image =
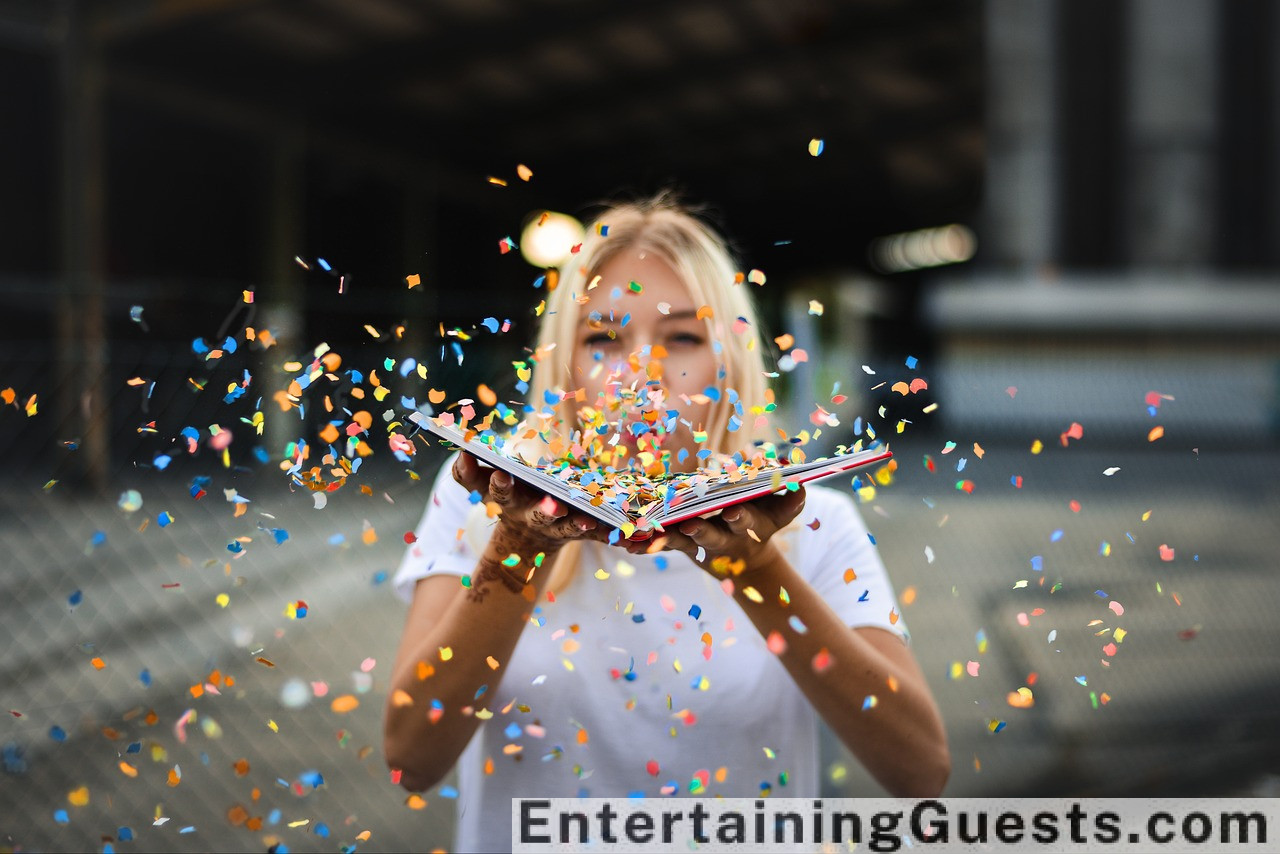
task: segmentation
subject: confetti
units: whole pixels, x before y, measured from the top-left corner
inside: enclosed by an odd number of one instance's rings
[[[818,157],[823,153],[825,146],[824,140],[819,138],[812,138],[809,142],[807,148],[810,155],[814,157]]]

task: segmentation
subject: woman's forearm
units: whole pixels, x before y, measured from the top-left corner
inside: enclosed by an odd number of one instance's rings
[[[780,553],[776,554],[748,574],[735,578],[734,597],[765,639],[776,633],[786,647],[777,655],[805,696],[847,747],[891,794],[898,796],[938,795],[950,772],[950,759],[941,718],[921,672],[903,643],[889,632],[851,630]],[[798,618],[805,631],[799,632],[790,624],[791,617]],[[778,650],[778,637],[770,645]]]
[[[530,614],[542,579],[526,584],[524,580],[534,555],[525,555],[519,544],[505,542],[496,531],[465,588],[454,578],[439,577],[419,582],[454,586],[442,594],[441,587],[415,596],[393,670],[392,689],[384,726],[384,749],[388,765],[401,771],[401,784],[414,791],[431,787],[449,771],[481,722],[474,712],[488,706]],[[523,562],[515,568],[504,567],[502,560],[513,553],[520,554]],[[553,555],[544,558],[549,568]]]

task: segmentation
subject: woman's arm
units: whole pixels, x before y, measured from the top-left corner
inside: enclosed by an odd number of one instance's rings
[[[884,628],[850,629],[775,547],[771,559],[735,580],[734,598],[764,637],[777,632],[786,644],[778,658],[818,713],[879,783],[895,797],[934,797],[942,791],[950,772],[950,755],[940,714],[913,654],[901,638]],[[799,618],[806,630],[798,634],[790,624],[790,617]],[[789,604],[783,605],[779,590],[786,589]],[[868,696],[875,696],[874,706],[864,709]]]
[[[446,776],[481,722],[469,709],[485,707],[497,686],[557,554],[567,540],[596,537],[595,521],[513,483],[510,475],[479,466],[471,455],[461,454],[455,464],[454,477],[468,489],[476,489],[503,509],[467,588],[454,576],[433,576],[418,581],[392,672],[391,696],[384,718],[384,752],[388,766],[401,771],[401,785],[415,791],[428,788]],[[525,582],[537,554],[542,553],[544,569]],[[515,568],[502,564],[512,553],[522,560]],[[432,720],[433,700],[442,707]],[[477,697],[482,685],[490,689]]]
[[[686,521],[667,533],[665,546],[683,551],[708,570],[730,568],[735,599],[765,639],[777,633],[785,645],[778,657],[810,703],[872,775],[894,796],[928,796],[940,793],[950,773],[950,758],[945,731],[935,702],[915,658],[905,643],[891,632],[877,628],[850,629],[772,543],[771,537],[795,518],[804,505],[804,490],[766,498],[727,509],[717,518]],[[804,632],[797,632],[789,622],[793,616],[803,624]],[[875,705],[863,710],[867,696],[875,696]],[[642,548],[630,543],[629,550]]]

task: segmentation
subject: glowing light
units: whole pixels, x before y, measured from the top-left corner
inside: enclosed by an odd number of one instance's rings
[[[964,225],[952,224],[944,226],[896,234],[876,239],[870,247],[870,257],[873,264],[882,272],[895,273],[965,262],[971,259],[976,251],[977,241],[973,231]]]
[[[585,229],[578,220],[566,214],[548,211],[537,211],[529,217],[521,235],[520,250],[526,261],[534,266],[542,268],[558,267],[570,254],[572,247],[582,242]]]

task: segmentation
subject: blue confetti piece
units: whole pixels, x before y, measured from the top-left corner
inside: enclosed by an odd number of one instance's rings
[[[518,738],[522,733],[521,727],[512,721],[503,731],[505,737],[512,740]]]
[[[655,566],[658,571],[665,571],[668,567],[669,563],[666,557],[660,555],[655,557]]]
[[[78,605],[83,601],[83,591],[76,589],[68,598],[69,605],[73,608]]]
[[[203,338],[195,338],[191,344],[193,352],[197,355],[205,355],[210,352],[210,348]]]
[[[913,370],[918,366],[918,361],[916,357],[910,355],[906,357],[905,364],[908,368]]]
[[[162,528],[168,527],[174,520],[170,513],[166,511],[157,515],[157,525]]]
[[[170,463],[172,459],[169,455],[159,454],[153,459],[153,466],[159,470],[165,470]]]
[[[328,545],[336,547],[344,544],[346,539],[344,534],[337,533],[330,536],[327,541]]]
[[[329,273],[332,269],[331,265],[323,258],[317,258],[317,262],[320,267],[325,271]]]
[[[626,327],[630,323],[632,315],[628,311],[624,316],[621,321],[620,327]]]
[[[1061,529],[1057,529],[1052,532],[1050,538],[1050,542],[1057,542],[1061,540],[1064,535],[1064,531]]]
[[[232,337],[227,335],[222,345],[222,349],[229,354],[235,353],[237,349],[237,341]]]
[[[270,458],[268,453],[265,448],[258,446],[253,449],[253,454],[256,460],[261,464],[266,464]]]
[[[65,809],[58,809],[53,813],[53,817],[56,823],[61,824],[69,824],[69,815]]]
[[[631,618],[633,622],[638,624],[645,622],[645,617],[643,613],[636,613],[638,614],[633,614]]]
[[[870,542],[873,546],[877,545],[876,539],[875,539],[874,535],[868,532],[868,538]]]
[[[859,603],[866,603],[869,599],[869,589],[865,589],[858,599]]]
[[[277,544],[280,545],[287,541],[290,536],[286,529],[271,529],[271,532]]]
[[[188,834],[196,831],[195,826],[190,825],[182,828],[179,831],[180,834]]]
[[[238,554],[244,551],[243,545],[237,541],[232,541],[227,546],[227,550],[234,554]]]
[[[496,334],[499,329],[499,321],[494,317],[487,317],[482,321],[482,325],[491,333]]]
[[[274,825],[279,823],[281,816],[281,811],[278,807],[270,811],[267,818],[268,824]]]
[[[1043,570],[1043,557],[1040,555],[1035,555],[1030,560],[1031,570],[1039,572]]]
[[[57,725],[53,725],[50,729],[49,734],[50,738],[59,743],[65,742],[67,738],[67,733],[63,728]]]
[[[473,699],[478,699],[482,696],[487,692],[489,686],[486,684],[482,684],[479,688],[474,695]],[[439,708],[443,708],[442,704]]]
[[[451,799],[456,799],[459,795],[459,791],[454,787],[450,785],[446,785],[441,787],[438,793],[440,797]]]
[[[388,577],[388,572],[385,570],[380,570],[375,572],[372,578],[372,586],[377,586],[385,582]]]
[[[319,788],[324,785],[324,779],[321,773],[316,770],[309,770],[300,775],[299,780],[313,789]]]
[[[714,386],[707,386],[702,393],[714,402],[718,402],[721,397],[721,393],[719,389]]]
[[[483,495],[476,490],[472,490],[469,495],[468,499],[471,505],[476,505],[482,503],[483,499]]]
[[[142,742],[134,742],[129,744],[125,750],[126,754],[136,754],[140,753],[142,746]]]
[[[616,528],[609,533],[608,541],[611,545],[615,545],[621,540],[621,531]]]
[[[96,547],[105,544],[107,540],[107,535],[105,531],[98,530],[93,533],[90,540],[91,545]]]
[[[138,678],[143,687],[149,687],[152,683],[152,676],[149,669],[144,669],[140,671]]]
[[[330,831],[327,825],[323,823],[317,823],[314,828],[314,833],[321,838],[328,838],[330,835]]]
[[[1095,590],[1095,595],[1101,598],[1108,598],[1108,594],[1104,591],[1100,589]]]
[[[702,609],[698,604],[693,604],[688,611],[688,615],[695,620],[701,619]]]
[[[117,840],[123,842],[132,841],[134,838],[134,833],[131,827],[126,826],[122,826],[117,829],[116,834]]]
[[[542,287],[546,280],[546,275],[541,275],[534,279],[532,287],[533,286],[534,289],[538,289]]]
[[[301,605],[295,606],[295,615],[297,619],[303,619],[307,616],[308,612],[307,607]]]
[[[961,457],[958,460],[956,468],[956,472],[960,472],[965,469],[967,462],[966,458]]]
[[[1075,676],[1074,678],[1077,683],[1083,686],[1087,686],[1087,678],[1085,675]]]

